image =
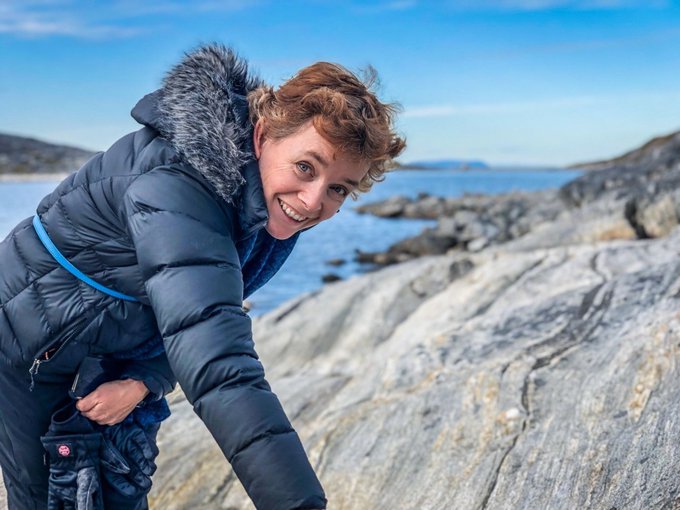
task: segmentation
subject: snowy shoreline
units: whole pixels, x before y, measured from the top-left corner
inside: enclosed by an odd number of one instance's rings
[[[58,182],[62,180],[70,174],[68,173],[56,173],[34,174],[27,174],[8,173],[4,174],[0,174],[0,182],[47,182],[51,181]]]

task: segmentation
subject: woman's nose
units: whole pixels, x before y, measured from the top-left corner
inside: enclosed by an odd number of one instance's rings
[[[310,185],[304,187],[300,192],[298,196],[301,201],[304,205],[307,213],[316,213],[322,209],[323,201],[325,194],[323,188],[320,186],[315,186],[310,183]]]

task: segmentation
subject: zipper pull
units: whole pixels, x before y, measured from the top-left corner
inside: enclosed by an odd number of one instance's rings
[[[79,381],[80,372],[81,371],[77,372],[71,387],[71,392],[74,396],[75,395],[75,391],[78,383]]]
[[[41,362],[41,360],[36,358],[33,363],[29,370],[30,377],[31,381],[31,383],[29,387],[29,391],[32,392],[34,388],[35,385],[34,376],[38,374],[39,368],[39,366]]]

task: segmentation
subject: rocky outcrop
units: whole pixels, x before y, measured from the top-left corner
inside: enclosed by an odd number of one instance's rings
[[[680,147],[680,131],[653,138],[641,146],[614,158],[606,160],[576,164],[569,167],[571,168],[583,170],[588,172],[622,166],[635,167],[641,167],[651,163],[653,164],[664,158],[677,152]]]
[[[38,174],[70,173],[76,170],[92,156],[93,152],[71,147],[47,143],[33,139],[5,134],[0,134],[0,175],[9,174],[31,175]]]
[[[424,229],[421,234],[395,243],[385,252],[368,253],[359,251],[356,258],[358,262],[384,265],[401,262],[425,255],[445,254],[450,250],[477,252],[488,246],[507,242],[522,236],[540,224],[554,221],[568,207],[555,190],[537,192],[514,192],[498,196],[480,195],[466,195],[456,198],[450,198],[422,195],[414,200],[402,196],[358,208],[358,212],[373,214],[383,217],[437,219],[436,227]]]
[[[425,229],[420,235],[396,243],[383,252],[357,254],[358,262],[383,265],[395,263],[430,254],[442,254],[452,251],[478,251],[488,246],[500,244],[528,235],[542,236],[544,246],[614,239],[653,238],[666,235],[680,222],[680,132],[650,141],[640,148],[614,159],[580,166],[587,173],[561,187],[557,192],[515,193],[494,197],[466,196],[455,198],[421,196],[415,201],[402,197],[360,207],[359,212],[394,218],[429,218],[438,220],[437,227]]]

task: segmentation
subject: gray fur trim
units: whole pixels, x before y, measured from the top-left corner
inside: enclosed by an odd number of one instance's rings
[[[246,95],[263,83],[256,77],[248,76],[247,62],[236,55],[233,50],[219,44],[211,44],[187,53],[182,61],[169,72],[164,81],[158,106],[160,116],[159,123],[161,132],[173,145],[180,155],[206,178],[221,197],[231,204],[244,180],[239,169],[254,157],[252,150],[252,126],[249,119]]]

